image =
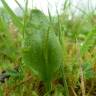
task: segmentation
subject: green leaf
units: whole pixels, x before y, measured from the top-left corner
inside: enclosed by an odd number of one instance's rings
[[[38,21],[33,21],[34,26],[37,26],[38,28],[39,24],[42,28],[39,29],[41,30],[36,29],[36,27],[32,30],[31,34],[26,36],[24,40],[24,49],[25,51],[23,53],[23,60],[26,65],[30,66],[30,67],[34,73],[38,73],[37,74],[46,84],[47,89],[49,89],[51,81],[53,77],[55,72],[56,72],[57,68],[59,68],[60,64],[62,64],[62,51],[60,43],[58,38],[55,34],[55,32],[52,32],[44,29],[43,31],[43,27],[44,23],[39,23],[41,22],[43,17],[42,18],[42,13],[38,12],[40,13],[37,12],[37,13],[33,13],[36,17],[36,14],[38,15],[37,16],[41,16],[40,18],[38,17],[35,18],[39,18]]]
[[[25,39],[24,47],[26,50],[24,51],[23,58],[25,64],[29,66],[32,70],[33,72],[37,73],[38,77],[39,75],[41,79],[46,82],[50,82],[54,76],[54,74],[59,67],[62,62],[62,53],[61,46],[58,39],[55,34],[54,32],[49,32],[47,45],[46,48],[47,46],[47,55],[46,52],[44,44],[45,36],[46,31],[45,33],[43,32],[37,32],[33,34],[29,37],[28,35],[28,38]]]

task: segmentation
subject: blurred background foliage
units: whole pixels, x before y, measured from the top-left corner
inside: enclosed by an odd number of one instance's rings
[[[2,94],[2,96],[42,96],[45,94],[45,96],[68,96],[69,93],[69,96],[83,96],[82,93],[81,88],[82,90],[80,83],[83,81],[80,81],[80,63],[79,58],[81,58],[84,81],[86,96],[95,96],[96,94],[96,83],[95,85],[96,79],[96,14],[95,10],[90,11],[86,13],[87,12],[81,12],[77,15],[74,14],[76,13],[69,13],[69,10],[71,10],[69,5],[65,5],[68,3],[65,3],[64,8],[62,12],[62,14],[58,14],[58,10],[57,12],[57,16],[51,16],[50,11],[49,12],[49,16],[45,16],[40,10],[36,9],[30,10],[29,8],[27,12],[26,7],[25,10],[21,12],[21,9],[20,12],[18,7],[17,12],[18,15],[19,13],[18,17],[16,14],[13,18],[11,13],[8,14],[8,9],[6,12],[6,8],[0,8],[0,72],[2,73],[3,70],[7,70],[8,74],[11,74],[12,77],[8,80],[7,79],[5,84],[0,86],[0,94]],[[64,58],[64,67],[63,72],[62,71],[61,69],[57,70],[56,74],[52,82],[52,89],[49,95],[47,93],[47,95],[43,92],[45,92],[45,88],[42,82],[38,77],[39,76],[34,76],[28,68],[22,61],[22,51],[24,51],[22,48],[23,44],[22,43],[24,37],[31,36],[32,32],[36,32],[40,31],[40,32],[48,30],[48,28],[55,32],[56,36],[59,37],[61,45],[63,50],[62,52],[64,55],[63,60]],[[19,75],[13,71],[12,71],[16,66],[20,66]],[[61,73],[65,73],[64,74],[64,79],[63,77]],[[63,89],[68,87],[68,90]],[[67,85],[65,84],[66,82],[64,81],[67,81]],[[64,87],[62,83],[62,81],[64,83]]]

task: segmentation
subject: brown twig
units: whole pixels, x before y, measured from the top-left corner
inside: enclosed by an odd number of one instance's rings
[[[81,86],[82,96],[85,96],[85,86],[84,77],[82,65],[83,64],[80,52],[80,48],[78,47],[80,47],[78,43],[77,44],[78,51],[77,54],[79,63],[80,73]]]
[[[73,87],[71,85],[71,89],[74,95],[74,96],[78,96],[77,95]]]

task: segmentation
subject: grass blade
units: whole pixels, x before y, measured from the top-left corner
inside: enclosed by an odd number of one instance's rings
[[[15,25],[21,30],[23,25],[19,18],[17,17],[8,5],[5,1],[6,0],[1,0],[2,3],[8,14],[10,14],[11,17]]]

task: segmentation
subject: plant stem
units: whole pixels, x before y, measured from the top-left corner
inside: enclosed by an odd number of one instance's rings
[[[74,95],[74,96],[78,96],[77,95],[73,87],[71,85],[71,89]]]
[[[85,89],[84,78],[82,65],[83,64],[80,53],[80,48],[78,47],[80,47],[78,43],[77,42],[78,53],[77,54],[79,59],[78,60],[79,62],[80,74],[81,86],[82,96],[85,96]]]
[[[81,64],[80,65],[80,74],[81,84],[82,96],[85,96],[85,88],[84,79],[83,72]]]

